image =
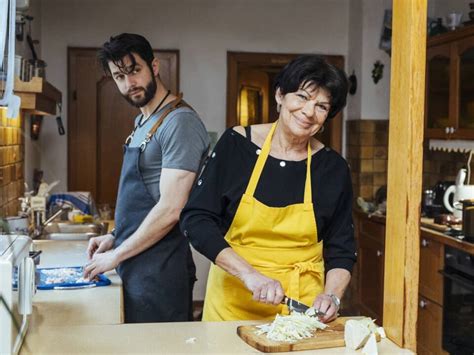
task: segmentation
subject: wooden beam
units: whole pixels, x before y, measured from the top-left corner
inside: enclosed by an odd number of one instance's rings
[[[393,0],[391,83],[389,134],[387,217],[385,259],[384,300],[384,318],[383,325],[389,338],[399,346],[416,352],[416,332],[419,270],[419,230],[422,177],[424,97],[426,50],[426,34],[427,0]]]

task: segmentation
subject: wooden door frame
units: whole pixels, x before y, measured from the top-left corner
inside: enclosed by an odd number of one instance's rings
[[[238,67],[243,64],[260,66],[281,66],[286,64],[290,61],[304,54],[277,53],[243,52],[231,51],[227,51],[227,86],[226,109],[226,127],[228,128],[238,124],[237,113],[237,98],[239,90],[238,83]],[[328,122],[331,129],[331,135],[330,139],[332,144],[332,148],[338,152],[342,152],[343,120],[343,114],[342,111]],[[322,56],[335,66],[344,70],[345,61],[344,56],[338,55],[322,55]]]
[[[73,99],[73,90],[75,83],[72,82],[70,69],[72,56],[83,51],[93,51],[97,52],[100,48],[96,47],[82,47],[68,46],[67,49],[67,115],[67,186],[70,191],[70,184],[71,168],[70,164],[71,158],[71,143],[70,124],[72,115]],[[171,53],[177,56],[176,69],[177,77],[176,90],[179,94],[180,78],[180,53],[179,49],[158,49],[154,48],[152,52]],[[98,173],[97,168],[95,172],[96,183],[97,185]],[[96,132],[96,141],[97,139],[97,130]],[[96,118],[98,114],[96,111]]]

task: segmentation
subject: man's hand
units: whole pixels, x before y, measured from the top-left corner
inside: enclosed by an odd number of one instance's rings
[[[267,304],[279,305],[284,297],[284,292],[281,284],[279,281],[269,278],[255,270],[254,271],[246,273],[239,275],[239,278],[243,281],[245,285],[253,294],[253,299],[256,301]]]
[[[120,261],[115,251],[114,250],[103,253],[95,253],[91,261],[91,262],[84,267],[84,277],[89,280],[93,279],[96,275],[112,270],[117,267]]]
[[[320,320],[325,323],[329,322],[335,319],[338,315],[338,311],[339,307],[335,304],[332,298],[328,294],[322,293],[316,297],[313,306],[316,310],[318,310],[327,314],[320,319]]]
[[[115,237],[111,234],[107,234],[101,236],[90,238],[87,250],[87,254],[90,261],[93,258],[94,254],[98,254],[103,253],[113,248]]]

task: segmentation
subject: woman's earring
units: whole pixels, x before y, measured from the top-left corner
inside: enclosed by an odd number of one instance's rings
[[[323,133],[325,128],[324,125],[322,125],[319,130],[318,133],[321,133],[319,134]]]
[[[277,108],[276,109],[279,114],[281,109],[281,104],[277,104]]]

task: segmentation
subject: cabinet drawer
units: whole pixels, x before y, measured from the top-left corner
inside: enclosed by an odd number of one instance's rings
[[[419,354],[447,354],[442,348],[442,307],[420,294],[419,300],[417,330],[417,349]]]
[[[360,223],[360,232],[367,235],[377,239],[380,239],[380,242],[384,244],[385,234],[385,226],[382,224],[374,222],[367,220],[361,220]]]
[[[420,294],[421,294],[440,305],[443,305],[443,276],[438,272],[444,268],[444,245],[431,239],[422,237],[420,247],[420,266],[419,289]]]

